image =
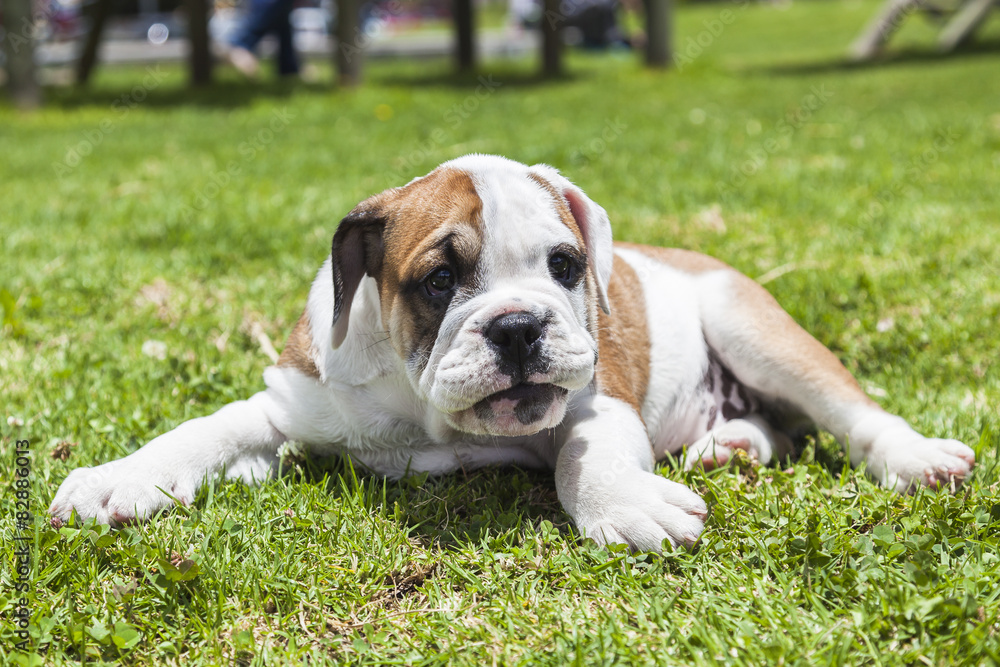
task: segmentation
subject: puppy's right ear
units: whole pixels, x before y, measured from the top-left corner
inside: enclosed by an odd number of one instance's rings
[[[384,210],[376,196],[358,205],[341,221],[333,237],[331,254],[334,295],[333,324],[331,344],[334,349],[340,347],[347,335],[352,304],[359,285],[364,275],[372,276],[378,280],[381,270],[384,251],[382,238],[386,220]]]

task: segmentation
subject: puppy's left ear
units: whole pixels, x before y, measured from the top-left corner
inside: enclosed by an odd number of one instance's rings
[[[548,165],[538,164],[530,168],[531,173],[549,183],[564,199],[583,236],[588,256],[588,263],[596,279],[600,307],[607,315],[610,311],[607,293],[613,265],[613,243],[611,226],[608,215],[602,207],[592,200],[579,188],[563,176],[554,168]]]
[[[360,283],[365,274],[378,278],[381,270],[384,251],[382,236],[386,221],[384,210],[376,195],[355,207],[340,223],[333,237],[331,255],[334,292],[333,326],[331,344],[335,350],[344,342],[348,332],[351,306]]]

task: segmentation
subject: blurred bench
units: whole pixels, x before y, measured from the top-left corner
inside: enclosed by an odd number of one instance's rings
[[[868,61],[878,55],[884,45],[907,18],[917,12],[944,19],[945,23],[938,37],[938,49],[942,52],[950,52],[973,35],[976,30],[984,23],[992,10],[1000,6],[1000,0],[903,0],[888,0],[881,10],[850,47],[850,57],[857,61]]]

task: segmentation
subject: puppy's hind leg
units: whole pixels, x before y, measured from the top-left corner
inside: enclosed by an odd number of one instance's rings
[[[766,465],[775,459],[780,460],[793,453],[791,439],[784,433],[774,428],[760,414],[752,414],[725,423],[711,431],[687,448],[683,463],[685,468],[689,470],[700,465],[707,470],[726,465],[731,459],[736,450],[746,451],[752,458]]]
[[[231,403],[210,416],[191,420],[156,438],[140,449],[124,458],[91,468],[76,468],[62,483],[49,509],[49,514],[66,521],[75,510],[80,519],[94,518],[99,522],[118,526],[129,522],[147,520],[158,511],[174,504],[174,499],[183,504],[191,503],[203,480],[208,476],[225,471],[228,478],[251,482],[260,481],[270,476],[278,448],[287,439],[271,423],[267,412],[273,408],[271,397],[263,391],[248,400]]]
[[[970,472],[975,460],[974,451],[957,440],[927,438],[917,433],[900,417],[887,413],[863,392],[854,378],[832,353],[796,324],[768,293],[752,280],[730,268],[701,274],[698,279],[702,326],[707,343],[741,383],[754,391],[765,401],[790,406],[833,434],[849,451],[852,464],[867,462],[867,471],[885,486],[904,492],[917,485],[940,486],[962,481]]]

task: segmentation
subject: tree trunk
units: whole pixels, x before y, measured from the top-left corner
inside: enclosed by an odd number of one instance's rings
[[[566,17],[560,12],[560,0],[544,0],[544,11],[541,23],[542,35],[542,72],[545,77],[556,77],[562,74],[562,29]]]
[[[35,49],[34,30],[31,13],[31,0],[3,0],[2,5],[6,36],[4,42],[9,91],[16,106],[22,109],[36,109],[41,103],[41,93],[34,60]]]
[[[210,41],[208,29],[208,15],[209,5],[208,0],[184,0],[188,16],[190,52],[189,57],[190,79],[192,84],[197,86],[211,84],[212,76],[212,61],[210,49]]]
[[[647,35],[646,62],[649,67],[664,68],[672,66],[672,11],[671,0],[645,0],[646,14],[646,29]]]
[[[475,68],[474,10],[472,0],[454,0],[453,7],[456,36],[456,63],[459,71],[469,71]]]
[[[81,85],[87,85],[97,60],[97,56],[105,24],[111,10],[112,0],[98,0],[94,2],[83,5],[83,17],[89,19],[90,26],[76,68],[76,84]]]
[[[360,84],[362,74],[363,50],[369,38],[361,32],[358,0],[337,0],[337,19],[335,61],[340,85],[349,87]]]

